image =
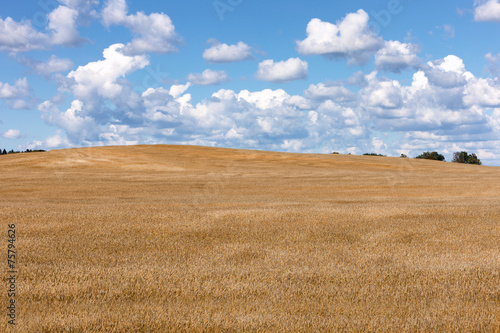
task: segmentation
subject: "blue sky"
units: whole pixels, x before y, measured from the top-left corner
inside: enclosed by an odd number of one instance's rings
[[[190,1],[74,0],[19,1],[3,3],[0,13],[0,146],[7,149],[55,149],[73,147],[136,144],[184,144],[311,153],[337,152],[359,154],[372,152],[395,156],[403,153],[413,157],[426,150],[439,151],[450,161],[454,151],[475,152],[486,165],[500,165],[500,0],[421,1],[408,0],[366,1],[332,1],[194,0]]]

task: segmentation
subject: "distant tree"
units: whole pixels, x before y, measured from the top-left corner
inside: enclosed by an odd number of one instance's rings
[[[463,151],[461,152],[455,152],[454,155],[453,162],[455,163],[474,164],[481,165],[482,163],[476,155],[475,153],[469,154],[467,152]]]
[[[406,154],[402,154],[401,153],[400,158],[407,158],[407,155]]]
[[[4,148],[2,154],[7,154],[7,152]]]
[[[330,154],[339,154],[339,152],[335,152],[335,151]]]
[[[387,156],[385,155],[373,153],[365,153],[362,155],[369,156]]]
[[[431,152],[427,151],[415,157],[418,159],[428,159],[432,160],[445,161],[445,157],[437,152]]]
[[[453,156],[453,162],[456,163],[466,163],[467,159],[468,153],[464,151],[460,152],[455,152]]]

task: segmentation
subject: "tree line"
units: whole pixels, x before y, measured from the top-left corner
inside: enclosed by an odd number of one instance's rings
[[[454,153],[452,162],[456,163],[471,164],[482,165],[482,163],[475,153],[470,154],[464,150],[460,152],[456,152]],[[417,159],[427,159],[432,160],[445,161],[445,157],[441,154],[435,151],[431,152],[427,151],[415,157]],[[382,154],[370,153],[366,153],[362,155],[369,156],[387,156]],[[399,156],[402,158],[406,158],[409,156],[402,154]],[[339,154],[338,152],[334,152],[331,154]]]
[[[35,150],[27,149],[24,151],[15,151],[12,149],[9,151],[5,150],[7,149],[1,149],[0,147],[0,155],[12,154],[21,153],[39,152],[45,152],[45,150],[40,150],[42,149]]]
[[[462,152],[456,152],[454,153],[452,162],[454,163],[473,164],[482,165],[482,163],[475,153],[470,154],[465,151],[460,151]],[[445,159],[443,155],[436,152],[429,152],[427,151],[417,156],[416,158],[421,159],[429,159],[434,160],[445,161]]]

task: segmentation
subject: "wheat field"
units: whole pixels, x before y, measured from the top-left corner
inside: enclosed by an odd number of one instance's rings
[[[0,156],[0,213],[2,224],[0,247],[7,256],[7,225],[16,224],[18,260],[16,328],[9,325],[3,313],[0,331],[35,332],[469,332],[500,332],[500,167],[464,165],[434,161],[386,157],[282,153],[189,146],[145,145],[135,146],[84,148]],[[8,302],[6,282],[0,298],[4,314]]]

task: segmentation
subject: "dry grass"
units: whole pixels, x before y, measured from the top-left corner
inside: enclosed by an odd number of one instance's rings
[[[80,149],[2,156],[0,160],[0,213],[5,250],[7,225],[16,222],[19,248],[18,303],[19,332],[113,332],[254,331],[286,332],[309,331],[403,331],[500,332],[500,168],[395,158],[335,155],[309,155],[176,146],[136,146]],[[0,324],[0,331],[8,330],[5,314]],[[2,306],[7,304],[6,291],[1,293]]]

